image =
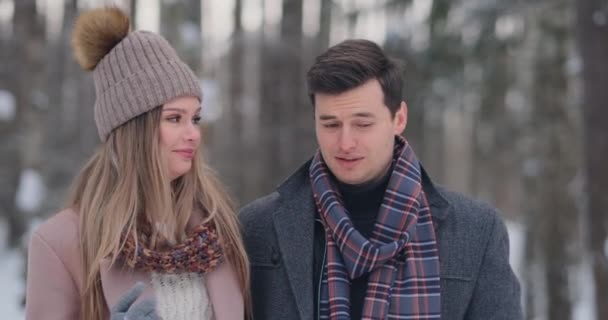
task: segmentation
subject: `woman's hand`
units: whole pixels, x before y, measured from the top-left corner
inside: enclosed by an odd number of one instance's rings
[[[144,285],[142,282],[138,282],[125,294],[121,296],[117,303],[111,310],[111,320],[162,320],[157,314],[155,308],[156,302],[152,299],[147,299],[137,303],[138,304],[133,304],[144,290]]]

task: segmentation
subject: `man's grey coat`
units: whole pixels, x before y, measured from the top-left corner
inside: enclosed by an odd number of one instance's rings
[[[519,284],[509,264],[508,257],[508,237],[506,227],[493,208],[460,195],[434,186],[427,174],[423,170],[423,188],[427,195],[431,210],[438,240],[441,281],[442,319],[506,319],[511,320],[522,319]],[[308,175],[308,161],[273,193],[257,200],[243,208],[240,214],[245,245],[251,264],[251,291],[254,320],[318,319],[314,312],[314,291],[313,266],[313,239],[316,210]]]

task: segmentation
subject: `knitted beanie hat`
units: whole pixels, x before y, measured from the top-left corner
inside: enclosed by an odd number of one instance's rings
[[[72,44],[75,57],[83,69],[93,72],[96,93],[95,110],[95,121],[101,141],[106,141],[110,132],[131,119],[155,108],[175,98],[183,96],[193,96],[202,101],[200,84],[194,73],[178,56],[176,52],[162,36],[154,33],[143,31],[130,32],[129,18],[123,11],[114,7],[86,11],[77,18],[72,35]]]

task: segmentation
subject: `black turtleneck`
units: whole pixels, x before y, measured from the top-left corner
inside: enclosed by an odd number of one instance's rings
[[[391,167],[386,174],[381,178],[375,181],[361,185],[351,185],[337,182],[337,186],[342,198],[345,207],[351,219],[356,230],[360,232],[365,238],[370,238],[372,234],[373,230],[384,195],[387,186],[390,178]],[[323,267],[323,257],[325,250],[325,234],[321,222],[316,222],[315,227],[314,252],[314,268],[313,272],[315,287],[315,315],[317,314],[319,297],[318,287]],[[369,274],[365,274],[360,277],[355,279],[351,279],[350,299],[351,309],[351,319],[360,319],[361,315],[369,277]]]

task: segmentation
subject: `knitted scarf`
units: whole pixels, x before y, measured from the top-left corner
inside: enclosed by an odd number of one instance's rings
[[[125,243],[121,251],[121,256],[128,266],[135,269],[150,272],[170,273],[171,274],[189,272],[203,274],[209,272],[222,263],[223,259],[223,251],[219,241],[218,235],[216,230],[212,223],[205,223],[195,227],[189,235],[183,242],[164,250],[152,250],[144,246],[147,237],[143,232],[138,235],[137,247],[132,236],[123,238]]]
[[[329,171],[319,151],[315,155],[310,167],[310,176],[315,202],[325,228],[327,243],[327,259],[324,266],[320,297],[320,319],[350,319],[350,281],[370,272],[362,313],[362,319],[440,319],[440,286],[438,250],[430,211],[426,196],[421,186],[421,167],[412,149],[404,138],[397,136],[393,158],[394,166],[374,228],[370,239],[366,239],[355,229],[334,183],[330,177]]]

